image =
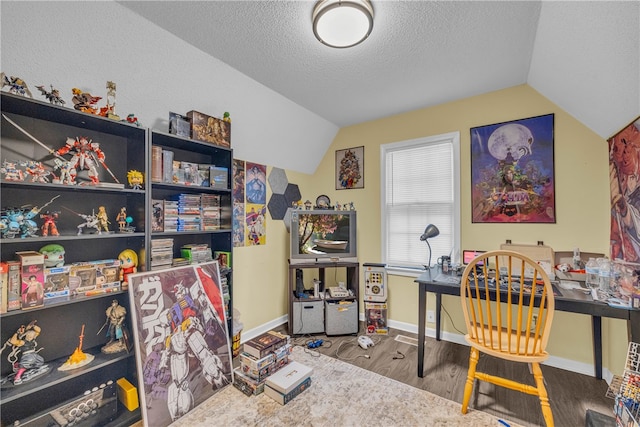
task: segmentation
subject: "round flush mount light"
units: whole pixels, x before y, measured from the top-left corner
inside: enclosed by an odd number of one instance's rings
[[[320,42],[328,46],[336,48],[346,48],[354,46],[365,40],[371,33],[373,26],[373,9],[369,0],[321,0],[316,5],[313,12],[313,30],[316,37]]]

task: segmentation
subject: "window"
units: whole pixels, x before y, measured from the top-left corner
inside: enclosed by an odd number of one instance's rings
[[[382,259],[389,269],[398,272],[416,273],[425,268],[429,261],[429,248],[420,238],[426,226],[431,223],[437,226],[440,231],[440,235],[429,240],[432,251],[431,265],[435,265],[438,256],[451,254],[453,262],[457,261],[458,255],[453,249],[459,248],[460,234],[459,161],[459,151],[460,139],[459,132],[382,145],[381,149]]]

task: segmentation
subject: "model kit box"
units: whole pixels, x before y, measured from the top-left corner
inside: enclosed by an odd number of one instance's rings
[[[0,314],[8,312],[7,311],[8,287],[8,264],[5,262],[0,262]]]
[[[38,252],[32,251],[15,252],[20,259],[21,266],[22,292],[21,290],[22,302],[22,309],[27,309],[44,306],[44,255]]]
[[[210,178],[211,187],[218,189],[229,189],[228,182],[228,169],[223,167],[210,166],[209,174]]]
[[[18,310],[21,308],[21,265],[20,261],[7,261],[8,270],[7,285],[7,311]]]
[[[193,110],[187,113],[187,117],[191,120],[192,139],[210,143],[221,147],[230,148],[231,127],[231,123]]]
[[[260,382],[256,381],[242,373],[241,368],[236,368],[234,371],[234,380],[233,382],[234,386],[248,396],[258,395],[264,391],[264,381]]]
[[[190,138],[191,123],[188,117],[173,112],[169,112],[169,133],[186,138]]]
[[[388,334],[387,315],[387,303],[381,303],[365,302],[365,308],[366,330],[367,334],[377,334],[384,335]]]

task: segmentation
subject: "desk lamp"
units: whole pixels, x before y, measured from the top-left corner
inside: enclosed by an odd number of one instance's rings
[[[434,224],[428,224],[423,233],[420,237],[420,240],[426,242],[428,246],[429,250],[429,262],[426,267],[431,275],[430,265],[431,267],[431,259],[432,251],[428,239],[435,237],[439,235],[439,230]]]

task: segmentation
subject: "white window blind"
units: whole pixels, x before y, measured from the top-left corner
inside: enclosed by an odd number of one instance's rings
[[[390,144],[381,146],[382,205],[383,251],[382,258],[388,267],[404,267],[423,268],[428,263],[429,253],[427,244],[419,239],[426,226],[431,223],[437,226],[440,231],[440,235],[429,240],[432,250],[432,266],[440,255],[450,255],[459,242],[459,132]]]

